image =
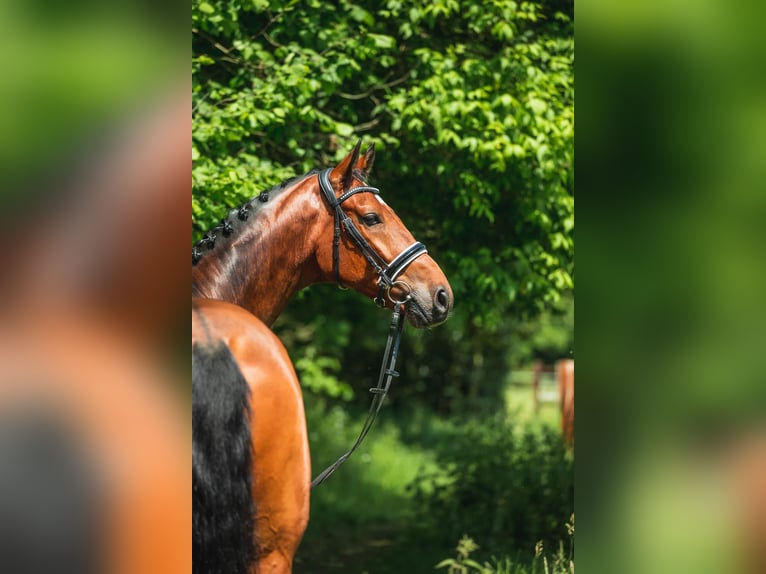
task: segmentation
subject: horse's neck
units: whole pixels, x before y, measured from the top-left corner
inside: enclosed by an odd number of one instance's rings
[[[224,300],[238,305],[248,310],[270,326],[299,289],[317,281],[318,273],[314,255],[316,240],[316,202],[307,201],[305,195],[296,191],[279,196],[279,203],[266,212],[259,213],[232,243],[214,257],[204,256],[192,272],[193,296]]]

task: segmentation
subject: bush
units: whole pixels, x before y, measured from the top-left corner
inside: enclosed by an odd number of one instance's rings
[[[507,553],[511,550],[527,550],[542,540],[547,547],[555,547],[567,534],[565,524],[573,512],[573,455],[568,452],[559,433],[546,427],[532,431],[515,432],[506,414],[479,421],[474,420],[454,427],[448,440],[440,441],[436,454],[438,469],[421,473],[411,485],[420,519],[440,536],[453,541],[465,532],[471,532],[489,551]]]

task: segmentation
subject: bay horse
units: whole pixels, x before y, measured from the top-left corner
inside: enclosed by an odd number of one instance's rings
[[[442,271],[373,187],[366,183],[375,156],[373,145],[361,154],[361,141],[337,166],[288,181],[262,194],[234,211],[192,248],[193,447],[193,572],[198,573],[291,573],[293,558],[308,523],[311,471],[303,400],[299,381],[284,346],[269,327],[298,289],[317,283],[335,282],[374,299],[378,305],[392,307],[405,302],[405,315],[413,326],[422,328],[446,321],[453,302],[452,291]]]

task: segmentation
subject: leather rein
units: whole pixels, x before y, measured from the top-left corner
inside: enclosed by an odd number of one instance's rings
[[[371,428],[390,388],[393,378],[400,375],[395,369],[404,321],[403,313],[411,297],[411,287],[406,283],[396,279],[418,256],[428,253],[426,248],[421,242],[416,242],[404,250],[389,263],[377,252],[361,234],[351,219],[342,209],[342,203],[357,193],[368,192],[379,196],[380,192],[377,188],[365,185],[355,187],[336,197],[335,192],[329,180],[330,168],[319,173],[319,182],[323,195],[334,212],[333,267],[336,280],[341,289],[339,248],[341,228],[345,229],[349,236],[360,249],[365,257],[379,275],[378,282],[379,292],[374,301],[380,308],[385,306],[385,296],[393,303],[394,307],[387,341],[379,374],[377,385],[369,389],[373,396],[369,410],[361,431],[353,446],[317,476],[311,483],[312,489],[324,482],[334,471],[346,461],[361,444]],[[394,300],[391,295],[391,290],[396,284],[406,288],[406,296],[401,300]]]

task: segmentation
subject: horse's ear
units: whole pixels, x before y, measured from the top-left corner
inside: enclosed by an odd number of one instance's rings
[[[342,189],[348,188],[352,183],[354,175],[353,173],[360,155],[361,143],[361,139],[359,139],[353,150],[334,168],[330,174],[330,178],[335,181],[339,181]]]
[[[359,159],[356,168],[362,178],[366,180],[370,172],[374,162],[375,154],[375,146],[372,142]]]

